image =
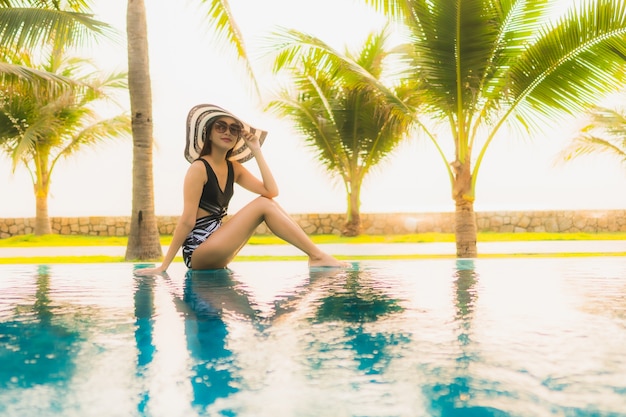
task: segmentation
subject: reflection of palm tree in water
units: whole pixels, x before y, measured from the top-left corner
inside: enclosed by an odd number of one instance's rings
[[[143,378],[149,366],[153,359],[155,348],[153,341],[153,317],[154,313],[153,292],[155,282],[154,277],[140,277],[136,279],[136,290],[134,294],[135,319],[135,339],[138,353],[137,364],[137,376]],[[143,415],[149,400],[149,390],[146,388],[141,391],[137,407],[139,412]]]
[[[440,382],[427,388],[433,392],[427,393],[427,397],[432,398],[432,406],[435,410],[439,409],[441,416],[461,415],[458,411],[469,410],[464,406],[470,395],[470,381],[468,368],[471,362],[472,358],[468,351],[471,344],[471,327],[477,295],[474,287],[477,281],[477,275],[474,269],[474,261],[470,259],[461,259],[457,261],[453,284],[455,312],[455,321],[458,330],[457,339],[460,350],[459,356],[455,362],[457,366],[452,375],[453,380],[449,383]]]
[[[403,310],[398,301],[387,296],[384,292],[365,283],[368,276],[368,272],[358,269],[353,269],[347,272],[345,281],[336,282],[334,286],[328,288],[330,294],[322,298],[316,313],[315,320],[320,322],[329,321],[342,321],[361,324],[378,320],[380,317]]]
[[[455,298],[456,314],[455,319],[457,323],[459,332],[457,338],[459,343],[460,351],[457,361],[458,366],[457,371],[460,374],[450,386],[450,392],[452,399],[460,404],[464,403],[470,399],[470,386],[471,380],[469,368],[472,361],[477,359],[471,354],[471,338],[472,332],[471,328],[474,317],[475,308],[478,295],[475,288],[478,278],[474,268],[474,261],[470,259],[464,260],[457,260],[457,264],[455,284]]]
[[[454,283],[455,289],[455,302],[456,312],[455,319],[459,327],[459,331],[458,340],[461,347],[469,345],[470,342],[471,328],[477,296],[475,288],[478,278],[474,268],[474,261],[470,259],[457,260],[457,266]],[[463,355],[460,362],[468,364],[471,359],[462,349]]]
[[[385,332],[374,332],[366,330],[366,324],[375,322],[382,318],[404,310],[398,300],[391,298],[381,289],[367,282],[371,275],[365,270],[355,268],[348,271],[344,280],[336,281],[330,286],[325,289],[329,294],[320,299],[314,318],[317,323],[337,321],[351,323],[345,326],[344,332],[347,337],[347,345],[356,352],[355,359],[358,364],[358,370],[368,374],[375,374],[382,373],[388,364],[391,358],[386,348],[399,343],[408,341],[408,337],[400,334]]]
[[[460,352],[455,362],[457,366],[453,374],[453,382],[436,384],[431,388],[432,407],[444,417],[458,416],[493,417],[502,417],[508,414],[491,407],[469,405],[473,395],[471,391],[474,384],[470,369],[471,364],[479,359],[476,353],[472,351],[472,327],[478,295],[476,288],[479,276],[475,271],[474,259],[458,259],[456,264],[454,287],[455,320],[458,331],[457,338]]]
[[[36,277],[36,291],[32,307],[20,306],[16,309],[11,321],[0,321],[0,361],[3,365],[0,369],[0,387],[15,386],[26,388],[42,384],[64,384],[69,380],[75,369],[74,359],[78,349],[77,343],[80,338],[80,332],[58,323],[63,319],[63,308],[59,306],[53,306],[50,297],[50,277],[48,265],[40,265]]]

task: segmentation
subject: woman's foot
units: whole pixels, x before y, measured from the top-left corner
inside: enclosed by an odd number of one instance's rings
[[[314,256],[316,257],[310,256],[309,259],[309,267],[323,267],[344,268],[351,266],[349,263],[340,261],[336,259],[332,256],[328,254],[322,252],[319,256]]]

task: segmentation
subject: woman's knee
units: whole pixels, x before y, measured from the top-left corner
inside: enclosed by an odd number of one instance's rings
[[[253,201],[264,213],[270,210],[274,210],[277,209],[277,203],[272,199],[267,197],[261,196],[259,196]]]

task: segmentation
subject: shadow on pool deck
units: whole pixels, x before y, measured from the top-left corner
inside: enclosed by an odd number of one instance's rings
[[[626,253],[626,240],[603,240],[599,241],[532,241],[510,242],[478,242],[478,255],[535,254],[583,253]],[[383,244],[319,244],[320,248],[329,253],[338,256],[374,256],[397,255],[435,255],[454,256],[456,252],[455,243],[405,243]],[[125,256],[126,246],[82,246],[80,247],[13,247],[0,248],[0,258],[19,257],[62,256]],[[298,249],[290,245],[246,245],[238,255],[243,256],[293,256],[304,255]],[[164,246],[164,253],[168,247]]]

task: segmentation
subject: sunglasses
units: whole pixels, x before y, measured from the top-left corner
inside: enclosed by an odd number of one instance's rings
[[[231,135],[238,137],[239,137],[242,131],[242,127],[240,125],[236,124],[230,124],[230,125],[225,122],[221,121],[217,121],[214,125],[214,129],[219,133],[223,133],[229,130]]]

